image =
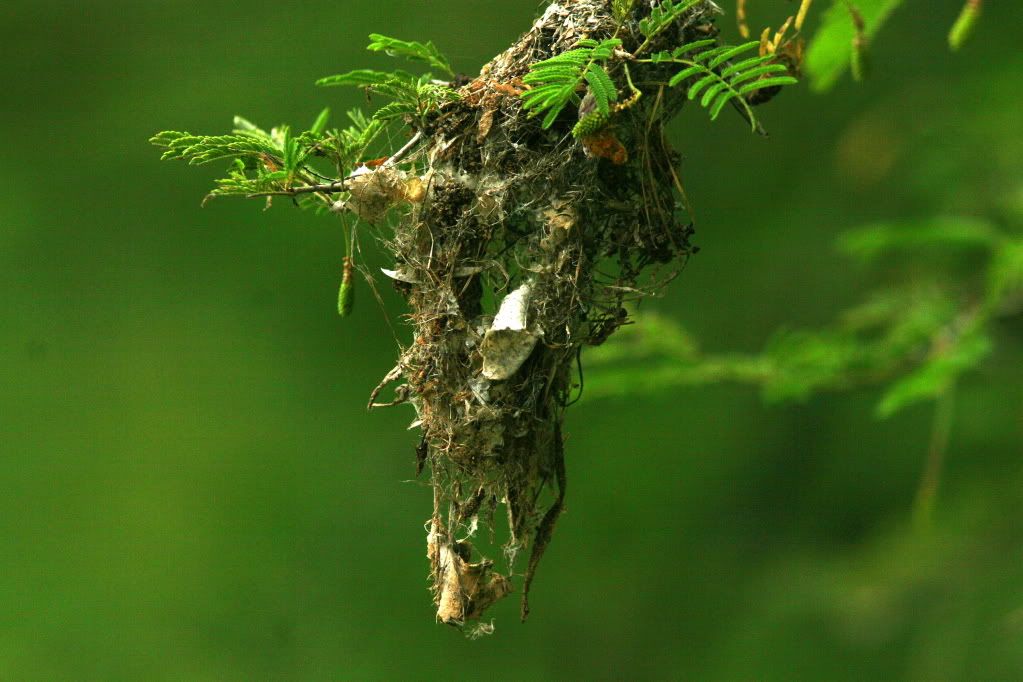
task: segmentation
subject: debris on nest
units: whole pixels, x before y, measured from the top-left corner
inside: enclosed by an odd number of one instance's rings
[[[490,380],[504,380],[510,378],[522,365],[532,352],[542,334],[541,330],[531,329],[528,324],[531,300],[532,285],[531,281],[526,281],[503,299],[490,327],[486,332],[480,345],[480,352],[483,362],[481,372],[482,376]]]
[[[361,218],[371,223],[379,222],[391,208],[403,202],[416,203],[420,202],[425,198],[426,186],[421,178],[409,174],[393,166],[383,166],[373,169],[363,165],[349,177],[346,187],[351,196],[347,201],[337,201],[331,209],[338,211],[350,210]]]
[[[427,541],[428,555],[433,573],[438,577],[435,585],[438,620],[446,624],[462,625],[468,620],[478,620],[486,609],[511,591],[511,585],[508,579],[492,570],[493,561],[485,559],[476,563],[470,563],[472,545],[466,541],[450,544],[445,542],[439,519],[433,519]]]

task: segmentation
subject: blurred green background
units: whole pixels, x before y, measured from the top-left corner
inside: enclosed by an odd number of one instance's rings
[[[580,403],[568,415],[569,503],[533,588],[531,620],[520,626],[514,599],[495,607],[496,635],[474,642],[432,621],[422,525],[430,509],[430,491],[414,481],[411,411],[365,412],[366,394],[392,365],[398,298],[386,292],[386,315],[363,288],[354,318],[340,321],[333,310],[343,245],[338,223],[280,206],[225,200],[198,207],[216,171],[160,162],[146,139],[159,129],[223,132],[237,113],[263,124],[310,122],[326,103],[338,113],[358,102],[357,94],[313,88],[316,77],[387,60],[363,51],[369,32],[434,41],[468,74],[528,27],[538,8],[533,2],[349,0],[345,2],[69,2],[6,0],[0,11],[0,124],[6,149],[0,167],[0,680],[321,680],[382,679],[1023,680],[1023,366],[1023,321],[1003,325],[997,353],[961,385],[933,530],[915,533],[909,521],[933,414],[925,404],[882,423],[872,416],[878,393],[869,389],[786,407],[764,407],[753,389],[722,387]],[[794,88],[761,111],[770,139],[752,137],[737,116],[710,123],[701,111],[685,111],[671,131],[697,213],[701,252],[653,309],[681,320],[711,350],[753,350],[778,326],[820,325],[873,281],[831,248],[838,232],[870,220],[1023,205],[1023,72],[1017,3],[991,3],[972,41],[956,56],[944,44],[960,0],[910,0],[873,43],[874,77],[861,87],[846,80],[825,96]],[[778,0],[751,2],[755,26],[792,9]]]

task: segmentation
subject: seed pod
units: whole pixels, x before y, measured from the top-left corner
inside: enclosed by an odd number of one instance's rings
[[[579,119],[573,128],[572,132],[573,136],[577,139],[591,135],[601,130],[607,126],[609,122],[609,115],[596,111],[592,111]]]
[[[339,290],[338,301],[338,313],[343,318],[351,314],[354,302],[353,275],[353,266],[351,258],[346,256],[343,262],[343,269],[342,278]]]
[[[967,0],[951,29],[948,38],[951,50],[958,50],[969,37],[971,35],[981,11],[981,0]]]
[[[618,113],[631,107],[638,102],[643,93],[637,89],[633,88],[632,94],[625,100],[614,104],[612,108],[613,112]],[[631,79],[630,84],[631,86]]]
[[[743,39],[748,39],[750,35],[750,31],[747,20],[746,0],[737,0],[736,15],[737,26],[740,34]]]

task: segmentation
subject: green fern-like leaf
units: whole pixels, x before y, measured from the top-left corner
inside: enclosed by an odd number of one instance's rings
[[[389,82],[396,72],[385,72],[367,69],[359,69],[340,74],[321,78],[316,81],[316,85],[324,87],[339,86],[376,87]]]
[[[856,51],[849,48],[857,37],[857,27],[850,17],[847,3],[836,2],[821,15],[820,25],[807,49],[804,65],[804,69],[811,88],[816,91],[826,91],[834,85],[856,55]],[[855,0],[855,6],[863,22],[862,39],[871,41],[897,8],[903,4],[904,0]]]
[[[935,354],[918,368],[892,384],[885,393],[877,407],[878,417],[887,418],[905,407],[922,401],[934,399],[949,388],[962,374],[974,368],[989,355],[992,349],[992,341],[983,331],[976,330],[957,340],[941,352]]]
[[[656,64],[673,62],[681,64],[683,55],[696,51],[701,51],[716,44],[715,39],[705,39],[703,40],[695,41],[678,47],[671,51],[661,51],[651,55],[648,61]]]
[[[415,41],[405,41],[380,34],[374,33],[369,35],[371,42],[366,48],[371,51],[383,52],[390,56],[400,56],[411,60],[425,62],[432,68],[440,71],[452,78],[454,73],[447,59],[440,52],[432,42],[423,43]]]
[[[868,262],[878,261],[882,258],[908,254],[921,255],[949,253],[988,252],[995,250],[1001,244],[1001,235],[993,225],[984,220],[962,216],[939,216],[934,218],[890,222],[868,225],[843,234],[839,240],[839,247],[846,253]]]
[[[330,149],[336,165],[343,172],[350,169],[360,160],[366,158],[368,150],[386,126],[386,122],[375,117],[369,117],[359,109],[352,109],[346,113],[352,124],[345,129],[333,131],[328,137],[324,146]]]
[[[414,116],[417,112],[416,106],[412,103],[404,101],[397,101],[386,104],[373,113],[373,119],[385,122],[402,118],[405,116]]]
[[[216,187],[207,195],[207,199],[223,196],[242,196],[287,190],[297,182],[310,182],[318,173],[307,164],[312,155],[330,156],[338,166],[349,166],[380,131],[381,123],[340,131],[327,131],[329,109],[324,109],[317,117],[309,130],[296,134],[287,126],[276,127],[268,132],[242,117],[235,117],[233,133],[225,135],[197,135],[185,132],[165,131],[154,136],[149,142],[163,149],[162,160],[182,160],[194,165],[201,165],[224,159],[234,159],[225,177],[216,180]]]
[[[713,41],[705,40],[685,45],[669,53],[659,53],[650,58],[652,62],[672,62],[686,66],[668,80],[671,87],[688,82],[687,99],[692,100],[699,98],[700,105],[707,109],[712,120],[716,119],[726,104],[735,103],[745,112],[752,128],[756,131],[756,118],[747,100],[749,94],[765,88],[794,84],[798,81],[789,74],[784,64],[772,63],[773,55],[751,57],[735,62],[730,61],[757,48],[758,43],[753,41],[736,46],[709,47]]]
[[[679,0],[675,2],[668,1],[653,7],[650,16],[640,21],[639,27],[642,34],[647,38],[651,38],[671,24],[684,13],[703,0]]]
[[[1023,291],[1023,240],[1014,239],[1003,241],[993,255],[988,275],[988,282],[985,294],[985,302],[988,308],[995,310],[1003,306],[1007,299],[1018,299]]]
[[[288,180],[288,173],[282,170],[276,171],[270,171],[259,165],[248,164],[240,159],[236,159],[234,164],[228,172],[227,176],[216,180],[216,187],[208,193],[203,202],[204,204],[211,199],[221,197],[246,197],[251,195],[278,189]]]
[[[626,20],[634,8],[635,0],[613,0],[612,5],[612,13],[615,20],[620,24]]]
[[[161,159],[166,160],[180,159],[195,165],[200,165],[223,159],[254,157],[264,154],[279,155],[283,151],[271,143],[270,139],[255,133],[238,133],[230,135],[209,136],[195,135],[186,132],[162,131],[149,140],[154,145],[165,149]]]
[[[399,100],[405,99],[414,101],[417,89],[418,78],[406,72],[398,70],[390,72],[386,72],[364,69],[360,69],[341,74],[322,78],[316,81],[316,85],[325,87],[340,86],[362,87],[373,93],[384,95]]]
[[[429,113],[458,98],[456,91],[446,85],[434,82],[429,75],[415,76],[403,71],[384,72],[371,70],[355,70],[345,73],[319,79],[316,84],[323,87],[342,86],[351,86],[365,88],[368,92],[385,96],[395,100],[394,104],[383,107],[375,117],[379,120],[391,120],[408,114],[421,119]]]
[[[317,136],[323,135],[326,129],[330,116],[330,108],[325,108],[320,113],[310,128],[311,133]]]
[[[577,91],[585,79],[593,93],[599,109],[609,111],[609,103],[618,96],[612,80],[600,63],[605,62],[612,56],[615,48],[622,44],[620,39],[610,39],[602,41],[587,39],[579,42],[577,46],[551,58],[531,65],[530,72],[522,79],[532,87],[521,95],[523,106],[533,116],[544,114],[542,128],[549,128],[569,102],[578,99]]]
[[[585,79],[588,83],[590,92],[593,94],[598,110],[605,115],[610,113],[610,102],[617,100],[617,91],[614,83],[603,67],[595,63],[591,63],[588,67],[585,73]]]
[[[652,8],[650,15],[639,22],[639,29],[646,39],[636,51],[637,55],[645,51],[655,37],[685,13],[704,0],[679,0],[673,3],[670,0]]]

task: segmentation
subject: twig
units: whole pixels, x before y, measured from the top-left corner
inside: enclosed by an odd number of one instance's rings
[[[401,364],[398,364],[390,370],[373,390],[370,395],[367,410],[370,410],[381,405],[376,404],[376,399],[384,387],[400,378],[402,374]]]
[[[419,131],[400,149],[382,164],[385,167],[393,165],[401,161],[422,138],[422,132]]]
[[[928,454],[914,502],[914,525],[921,530],[929,527],[931,521],[939,487],[954,414],[954,385],[950,385],[939,395],[936,406]]]
[[[283,190],[268,192],[254,193],[246,196],[248,198],[253,198],[269,196],[296,196],[301,194],[321,192],[330,194],[344,190],[344,184],[351,176],[347,178],[329,183],[312,185],[308,185],[292,188],[288,190]]]
[[[310,193],[325,193],[330,194],[339,192],[344,190],[346,182],[357,175],[353,174],[333,182],[301,186],[283,190],[250,194],[248,198],[271,196],[295,196]],[[383,162],[382,167],[389,167],[401,161],[414,147],[422,138],[422,131],[415,134],[404,146]]]

